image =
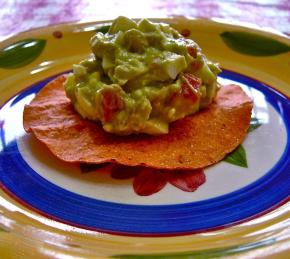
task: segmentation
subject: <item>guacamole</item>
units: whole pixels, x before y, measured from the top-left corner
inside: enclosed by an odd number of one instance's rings
[[[105,131],[120,135],[128,135],[134,133],[145,133],[153,135],[167,134],[169,123],[194,113],[210,104],[215,97],[218,89],[217,75],[220,71],[218,65],[207,60],[196,43],[192,40],[183,38],[177,31],[166,24],[160,23],[154,23],[146,19],[136,22],[125,17],[118,17],[112,24],[107,33],[98,32],[92,37],[90,42],[92,53],[88,58],[73,66],[73,73],[69,74],[64,85],[67,97],[70,98],[75,108],[82,117],[91,120],[101,123]]]

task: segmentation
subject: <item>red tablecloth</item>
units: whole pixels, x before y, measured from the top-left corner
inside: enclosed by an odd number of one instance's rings
[[[195,17],[214,18],[221,18],[241,22],[248,22],[263,27],[270,27],[284,33],[290,34],[290,0],[256,0],[252,1],[246,0],[220,0],[218,1],[204,0],[113,0],[32,0],[0,0],[0,41],[19,32],[39,27],[65,22],[88,21],[108,19],[112,19],[119,15],[124,15],[132,18],[145,17],[162,17],[180,15]]]

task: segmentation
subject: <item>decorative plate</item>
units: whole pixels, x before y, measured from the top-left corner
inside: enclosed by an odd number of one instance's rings
[[[249,132],[244,142],[232,153],[216,165],[192,173],[174,174],[167,178],[155,172],[147,174],[109,165],[104,167],[67,164],[58,160],[30,134],[25,133],[22,124],[23,108],[45,84],[60,74],[70,71],[72,64],[78,62],[89,53],[88,41],[95,31],[107,31],[109,22],[101,22],[82,24],[67,24],[25,32],[0,43],[0,99],[1,103],[0,118],[0,247],[1,255],[19,257],[24,254],[61,258],[66,255],[88,257],[93,256],[123,258],[202,258],[222,256],[280,257],[286,254],[289,247],[289,237],[290,149],[290,54],[290,41],[286,36],[218,21],[179,18],[158,20],[169,23],[184,35],[197,41],[209,58],[220,63],[223,69],[219,79],[222,84],[233,83],[240,85],[255,102]],[[19,249],[13,247],[17,241]]]

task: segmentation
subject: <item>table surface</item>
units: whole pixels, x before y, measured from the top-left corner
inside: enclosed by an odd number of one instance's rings
[[[113,19],[117,16],[122,15],[133,18],[144,17],[151,17],[186,16],[208,18],[221,18],[237,22],[246,22],[254,24],[260,27],[268,27],[290,35],[290,0],[222,0],[218,1],[208,0],[128,0],[108,0],[104,1],[96,0],[95,1],[89,0],[0,0],[0,40],[3,40],[22,31],[54,24],[70,22],[81,22],[98,20]]]

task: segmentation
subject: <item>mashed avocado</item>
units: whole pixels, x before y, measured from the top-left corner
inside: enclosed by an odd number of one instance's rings
[[[178,32],[166,24],[149,22],[146,18],[137,22],[124,17],[118,17],[111,25],[108,33],[97,32],[92,38],[90,42],[92,53],[88,58],[73,66],[73,72],[68,77],[65,83],[65,90],[67,95],[71,100],[75,108],[83,118],[101,122],[105,131],[120,135],[126,135],[134,133],[145,133],[155,135],[168,133],[168,127],[169,123],[194,113],[210,104],[216,95],[217,91],[217,75],[220,71],[218,65],[208,61],[197,44],[192,40],[183,38]]]

